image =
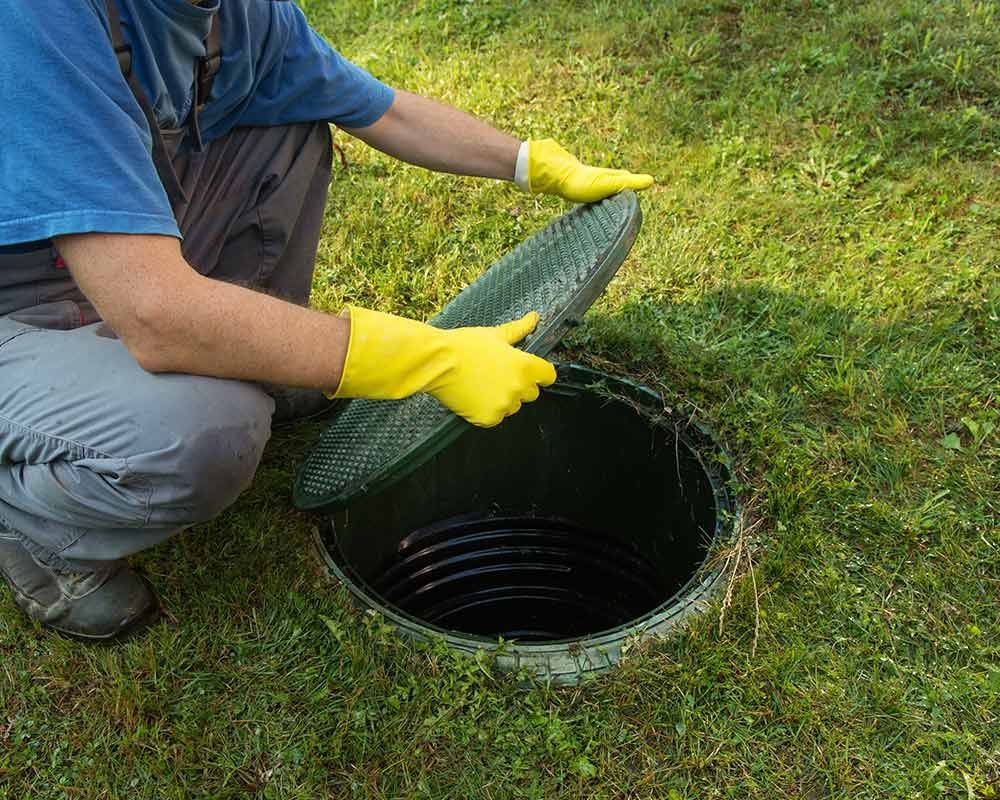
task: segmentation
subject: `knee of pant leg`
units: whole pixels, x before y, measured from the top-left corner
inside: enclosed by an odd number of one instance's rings
[[[250,486],[263,452],[267,436],[246,423],[207,428],[193,435],[186,443],[179,463],[181,479],[186,486],[186,498],[190,522],[195,523],[211,519],[230,505]]]
[[[172,445],[156,456],[161,460],[150,498],[150,523],[186,525],[207,521],[232,504],[251,483],[269,437],[273,401],[257,388],[243,385],[231,397],[232,402],[223,407],[193,405],[188,409],[190,418]]]

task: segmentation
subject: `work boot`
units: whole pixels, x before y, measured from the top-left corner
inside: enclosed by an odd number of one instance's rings
[[[124,560],[100,562],[93,572],[63,570],[40,564],[12,532],[0,529],[0,572],[12,588],[16,604],[30,618],[66,636],[84,641],[103,642],[122,639],[148,626],[157,618],[160,606],[151,585],[129,568]]]
[[[272,419],[272,428],[279,429],[290,425],[295,422],[319,418],[339,412],[347,402],[339,399],[330,400],[322,391],[311,389],[267,385],[265,390],[275,402],[275,409]]]

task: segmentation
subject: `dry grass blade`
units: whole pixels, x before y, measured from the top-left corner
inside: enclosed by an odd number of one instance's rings
[[[760,617],[759,594],[753,562],[751,543],[752,535],[762,523],[762,519],[753,514],[752,509],[749,505],[738,519],[731,544],[716,555],[716,560],[721,561],[719,572],[725,577],[726,585],[720,605],[718,626],[719,636],[723,633],[726,614],[731,605],[736,586],[742,576],[746,573],[750,575],[754,605],[754,634],[751,646],[751,657],[755,655],[759,637]],[[754,519],[748,526],[747,522],[749,518]]]

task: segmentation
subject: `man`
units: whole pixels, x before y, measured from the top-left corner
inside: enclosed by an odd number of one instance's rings
[[[221,512],[249,485],[269,435],[275,403],[263,387],[298,387],[300,396],[399,398],[424,390],[476,425],[495,425],[555,379],[551,364],[512,347],[535,327],[534,314],[496,329],[437,330],[418,322],[353,307],[336,317],[306,307],[332,160],[329,122],[391,156],[435,170],[509,180],[526,189],[584,202],[652,183],[652,177],[586,167],[551,140],[521,142],[453,108],[388,87],[342,58],[312,31],[294,3],[263,0],[0,0],[0,105],[5,111],[5,135],[0,148],[0,568],[21,610],[47,627],[84,640],[109,640],[135,632],[154,619],[159,608],[151,586],[126,565],[125,557]]]

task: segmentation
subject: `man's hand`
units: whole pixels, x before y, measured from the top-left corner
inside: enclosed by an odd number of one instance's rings
[[[527,149],[525,176],[522,187],[534,193],[555,194],[569,201],[585,203],[595,202],[625,189],[641,190],[653,185],[654,177],[646,174],[635,174],[627,171],[592,167],[583,164],[552,139],[526,141],[522,147]],[[519,168],[525,159],[519,154]]]
[[[554,367],[545,360],[511,347],[535,329],[538,319],[536,312],[498,327],[475,327],[443,330],[418,322],[351,306],[349,310],[351,325],[350,346],[336,396],[396,399],[422,391],[430,393],[446,406],[475,425],[491,428],[519,410],[522,404],[537,399],[540,386],[549,386],[557,379]]]
[[[392,105],[378,121],[365,128],[344,130],[370,145],[398,159],[436,171],[512,180],[523,190],[557,195],[573,202],[594,202],[627,188],[639,190],[649,187],[654,181],[653,176],[584,165],[551,139],[521,142],[484,122],[454,108],[408,92],[397,91]]]

